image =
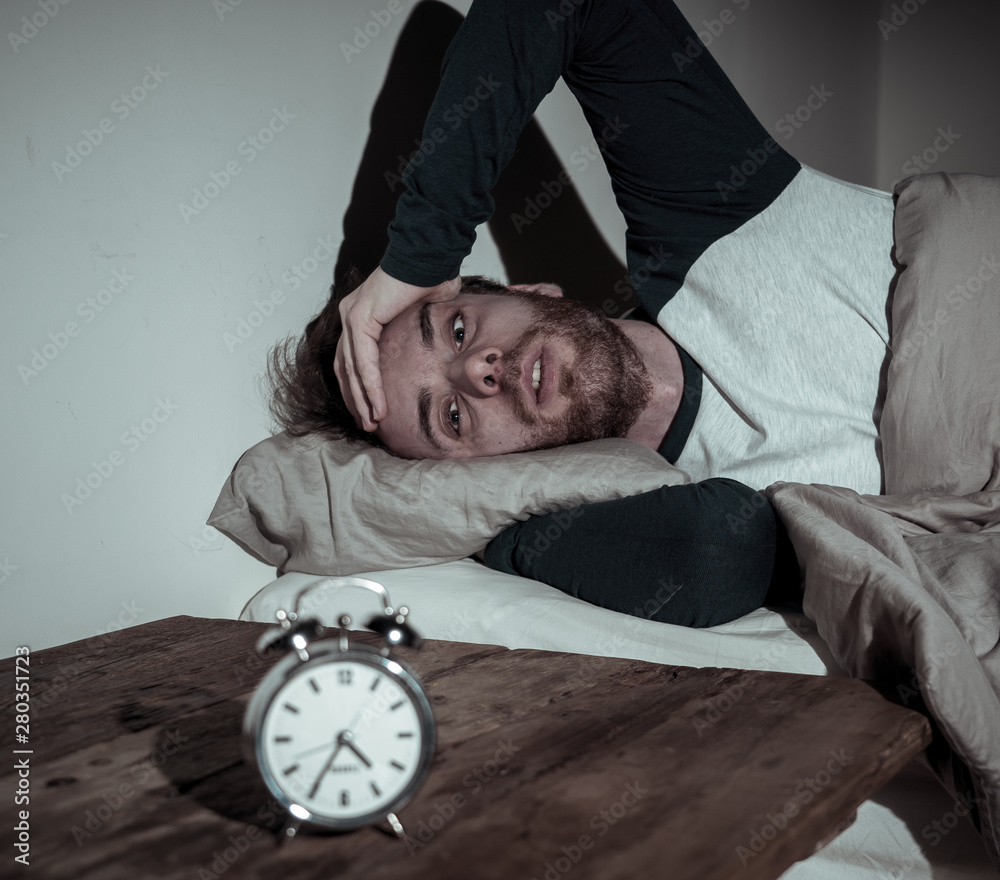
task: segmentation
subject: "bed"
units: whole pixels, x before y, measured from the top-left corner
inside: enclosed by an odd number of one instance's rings
[[[788,877],[989,877],[1000,867],[1000,413],[996,397],[1000,382],[1000,179],[935,173],[905,180],[896,187],[895,259],[899,269],[891,302],[892,349],[880,426],[886,492],[870,497],[840,487],[777,483],[766,493],[789,533],[802,571],[803,608],[766,608],[721,627],[692,631],[590,606],[539,583],[493,572],[466,558],[515,519],[686,481],[688,477],[637,445],[615,440],[478,462],[474,477],[467,462],[402,462],[379,450],[277,435],[240,458],[209,521],[282,575],[250,600],[242,617],[266,621],[315,575],[366,572],[412,609],[414,622],[426,637],[642,659],[664,663],[854,676],[874,682],[889,699],[928,714],[936,736],[922,764],[912,766],[860,809],[855,824],[818,854],[792,868]],[[338,605],[310,608],[327,621],[344,609]]]

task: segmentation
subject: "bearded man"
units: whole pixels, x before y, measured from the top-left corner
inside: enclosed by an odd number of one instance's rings
[[[670,0],[585,0],[552,9],[531,0],[476,0],[451,46],[424,133],[437,147],[403,175],[406,182],[381,265],[357,290],[339,301],[340,320],[316,366],[351,432],[361,428],[399,455],[439,458],[491,455],[603,436],[624,436],[657,450],[696,482],[587,509],[586,516],[544,554],[528,553],[535,535],[548,526],[545,516],[512,526],[484,553],[487,565],[539,579],[593,602],[625,611],[644,604],[616,585],[627,580],[648,589],[666,577],[694,588],[670,594],[654,618],[698,625],[720,622],[772,598],[778,572],[795,570],[779,523],[754,490],[781,480],[839,485],[869,494],[882,491],[878,433],[882,373],[888,358],[887,300],[893,277],[891,195],[835,180],[801,165],[768,135]],[[578,315],[547,286],[461,293],[460,265],[493,207],[490,191],[516,147],[517,134],[560,76],[576,96],[602,150],[627,227],[626,255],[639,307],[628,321]],[[456,127],[449,121],[483,74],[496,86]]]

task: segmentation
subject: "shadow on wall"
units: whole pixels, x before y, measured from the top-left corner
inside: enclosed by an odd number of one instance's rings
[[[627,304],[634,304],[625,267],[608,246],[587,211],[567,171],[533,118],[521,133],[515,154],[492,192],[497,206],[489,225],[510,283],[548,281],[560,284],[568,295],[604,310],[610,317],[620,316]],[[388,242],[387,229],[395,214],[396,202],[405,189],[400,176],[411,156],[419,149],[424,122],[438,87],[443,56],[464,18],[458,11],[436,0],[424,0],[414,9],[399,37],[384,84],[372,112],[370,131],[344,219],[344,237],[333,278],[337,284],[353,264],[366,277],[378,265]]]

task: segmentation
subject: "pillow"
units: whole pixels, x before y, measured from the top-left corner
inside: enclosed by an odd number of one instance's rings
[[[886,399],[880,425],[887,494],[929,489],[959,495],[1000,487],[1000,277],[1000,178],[968,174],[935,173],[908,178],[897,185],[894,227],[896,260],[900,269],[892,303],[891,360],[887,372]]]
[[[689,478],[651,449],[625,439],[601,440],[555,449],[468,460],[407,461],[358,441],[327,441],[314,436],[298,438],[282,433],[256,444],[238,460],[207,521],[260,560],[287,571],[339,576],[374,570],[428,565],[463,558],[480,550],[506,527],[533,514],[551,513],[585,503],[621,498],[670,485],[689,483]]]

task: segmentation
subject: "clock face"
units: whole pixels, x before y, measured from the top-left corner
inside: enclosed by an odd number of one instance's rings
[[[311,820],[334,827],[352,827],[380,819],[405,801],[426,774],[433,746],[430,707],[413,679],[400,664],[376,654],[347,651],[297,665],[270,700],[261,724],[257,752],[267,782],[274,792],[309,812]]]

